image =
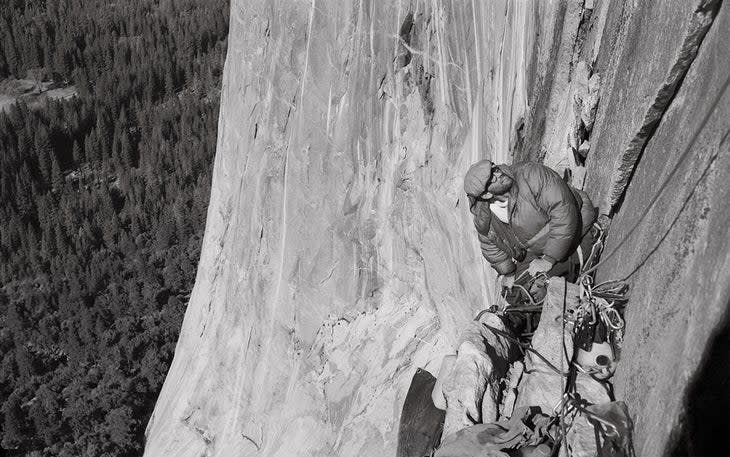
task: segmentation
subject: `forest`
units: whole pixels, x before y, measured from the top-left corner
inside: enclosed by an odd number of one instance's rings
[[[0,80],[31,77],[76,87],[77,95],[65,100],[46,100],[38,106],[30,106],[21,101],[0,113],[0,402],[0,446],[8,456],[135,456],[143,454],[144,432],[170,363],[195,275],[204,230],[215,147],[221,79],[228,27],[228,0],[135,0],[119,2],[96,0],[4,0],[0,15]]]

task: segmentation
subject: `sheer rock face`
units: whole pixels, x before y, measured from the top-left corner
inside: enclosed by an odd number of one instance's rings
[[[612,256],[598,270],[599,281],[628,278],[631,288],[625,342],[614,380],[616,397],[626,401],[635,424],[636,454],[643,456],[686,455],[687,449],[673,451],[674,441],[685,430],[680,445],[695,447],[694,453],[711,453],[701,440],[722,436],[724,432],[702,434],[708,419],[693,418],[695,406],[687,403],[687,394],[728,375],[706,373],[705,351],[727,324],[730,299],[730,248],[728,244],[730,164],[728,160],[730,49],[726,44],[730,36],[728,4],[714,0],[672,0],[653,2],[621,0],[584,1],[584,8],[592,7],[590,17],[583,13],[580,27],[570,59],[559,58],[556,66],[574,63],[566,78],[553,74],[554,84],[536,84],[530,96],[524,147],[519,153],[520,158],[543,158],[552,165],[571,164],[564,127],[570,120],[565,108],[565,98],[580,94],[580,63],[585,61],[600,78],[599,102],[593,127],[582,132],[590,147],[585,166],[585,189],[603,213],[614,213],[603,257]]]
[[[721,0],[669,0],[658,5],[622,0],[614,0],[608,13],[607,26],[611,33],[604,33],[598,60],[598,67],[607,83],[604,100],[596,120],[596,133],[592,142],[596,152],[590,160],[601,165],[592,169],[587,181],[603,214],[609,214],[620,202],[643,150],[673,98],[687,71],[693,63],[704,37],[712,25]]]
[[[147,430],[147,456],[315,455],[360,456],[391,455],[395,448],[398,419],[408,384],[417,366],[438,370],[430,361],[454,351],[460,329],[489,303],[495,278],[481,258],[468,209],[462,197],[462,175],[473,161],[486,157],[506,163],[508,148],[526,108],[528,68],[538,68],[551,41],[535,46],[536,35],[553,36],[552,23],[560,12],[541,2],[441,2],[314,0],[310,2],[234,0],[231,6],[231,27],[222,96],[217,154],[205,238],[198,274],[172,365]]]
[[[730,299],[728,230],[728,102],[720,102],[703,121],[715,98],[726,100],[728,12],[721,8],[711,27],[719,2],[707,0],[647,2],[620,0],[367,1],[363,0],[233,0],[213,182],[201,262],[172,365],[147,430],[147,456],[380,456],[394,454],[398,419],[410,378],[419,365],[437,374],[442,354],[455,352],[459,333],[493,295],[494,275],[480,256],[471,219],[462,196],[462,176],[471,163],[483,157],[507,163],[513,150],[519,158],[542,158],[556,168],[572,166],[573,149],[587,155],[586,191],[605,208],[614,207],[622,188],[629,189],[608,237],[609,253],[645,211],[660,178],[675,172],[675,192],[665,195],[615,257],[598,272],[605,280],[623,276],[636,266],[623,357],[616,374],[617,396],[626,400],[636,418],[637,456],[663,455],[682,408],[682,390],[699,364],[702,349]],[[676,164],[686,148],[689,159]]]
[[[667,439],[684,421],[697,436],[688,435],[685,440],[694,443],[696,456],[714,453],[702,441],[701,423],[715,428],[726,419],[714,421],[706,417],[683,417],[685,408],[717,408],[721,397],[712,403],[710,391],[703,405],[685,404],[688,389],[704,359],[708,343],[727,322],[730,299],[730,245],[728,234],[730,223],[730,143],[730,49],[727,45],[730,34],[730,5],[724,4],[719,10],[681,84],[647,144],[627,189],[624,200],[611,225],[605,253],[617,252],[599,271],[601,280],[629,277],[631,288],[624,348],[615,378],[616,396],[626,402],[637,429],[636,454],[643,456],[688,455],[685,448],[673,454]],[[715,443],[727,436],[720,426],[704,436]],[[727,358],[722,367],[718,376],[727,378]],[[668,178],[668,186],[660,188]]]

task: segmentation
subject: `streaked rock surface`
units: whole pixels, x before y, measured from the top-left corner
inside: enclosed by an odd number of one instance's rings
[[[636,454],[643,456],[672,455],[674,442],[667,437],[679,437],[682,424],[689,424],[690,435],[683,438],[694,443],[696,455],[709,455],[708,442],[726,439],[729,421],[718,414],[727,400],[727,389],[716,387],[715,395],[725,391],[725,401],[707,391],[703,404],[689,406],[707,413],[688,418],[685,412],[687,393],[693,382],[704,382],[695,378],[698,368],[708,363],[717,367],[703,379],[728,379],[727,350],[722,360],[706,360],[708,343],[717,337],[726,339],[730,305],[730,204],[730,49],[727,45],[730,34],[730,5],[724,4],[720,9],[681,85],[647,145],[628,187],[625,199],[612,223],[606,250],[617,254],[599,271],[602,280],[629,276],[631,301],[626,316],[627,328],[622,355],[614,379],[617,398],[625,401],[636,427]],[[687,449],[677,449],[675,455],[687,455]],[[668,184],[660,194],[661,185],[668,179]],[[717,334],[725,327],[724,338]],[[629,236],[630,242],[621,242]]]
[[[593,168],[587,183],[598,198],[594,200],[604,214],[608,214],[620,201],[633,175],[634,168],[645,146],[670,104],[682,79],[694,61],[702,41],[710,28],[721,0],[669,0],[653,6],[648,2],[634,2],[618,0],[610,3],[608,26],[613,33],[605,34],[598,65],[607,83],[606,96],[596,119],[596,133],[593,143],[597,152],[591,159],[602,165]],[[704,105],[711,100],[703,100]]]
[[[725,99],[723,76],[727,74],[727,10],[719,9],[718,26],[708,24],[710,0],[643,2],[624,0],[488,1],[232,0],[228,58],[224,78],[215,169],[201,261],[174,360],[147,430],[146,456],[379,456],[393,454],[402,401],[417,366],[437,374],[442,355],[455,352],[461,330],[494,297],[494,277],[480,256],[469,214],[461,195],[461,177],[470,164],[483,156],[507,163],[513,149],[519,158],[541,158],[556,169],[570,168],[595,201],[614,208],[621,188],[629,189],[609,235],[607,252],[613,249],[643,213],[659,179],[677,167],[675,193],[660,200],[628,244],[598,272],[607,280],[629,273],[643,257],[652,256],[632,279],[633,292],[623,356],[616,374],[617,396],[626,400],[636,420],[637,456],[664,456],[683,411],[681,396],[700,362],[702,351],[730,301],[727,232],[728,220],[727,103],[720,103],[703,123],[714,97]],[[573,151],[588,155],[585,168],[574,162]],[[691,158],[677,166],[677,158],[687,148]]]
[[[548,31],[557,11],[537,2],[439,2],[316,0],[310,1],[232,1],[230,39],[223,86],[218,145],[204,245],[198,274],[174,360],[147,431],[146,456],[254,455],[271,456],[381,456],[394,452],[398,417],[410,379],[418,365],[438,373],[429,362],[454,351],[460,331],[490,299],[495,278],[481,258],[469,214],[461,195],[463,173],[474,160],[490,156],[497,162],[509,161],[507,151],[527,106],[528,63],[538,58],[534,40],[538,33]]]

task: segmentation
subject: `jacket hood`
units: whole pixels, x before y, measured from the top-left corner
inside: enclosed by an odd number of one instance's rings
[[[492,161],[485,159],[483,159],[470,166],[464,177],[464,190],[467,195],[475,197],[478,197],[483,194],[487,183],[491,177]]]

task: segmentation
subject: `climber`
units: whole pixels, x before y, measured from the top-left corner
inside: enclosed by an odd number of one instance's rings
[[[584,257],[590,253],[591,237],[587,236],[595,219],[595,209],[586,193],[570,186],[553,170],[542,164],[527,162],[510,165],[494,165],[490,160],[481,160],[472,165],[465,175],[464,188],[468,198],[483,256],[502,278],[502,285],[511,289],[516,278],[535,277],[544,272],[548,276],[567,276],[578,264],[576,250],[583,244]]]

